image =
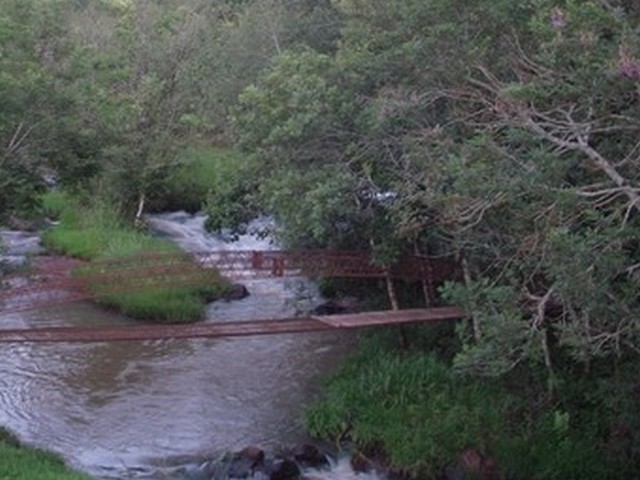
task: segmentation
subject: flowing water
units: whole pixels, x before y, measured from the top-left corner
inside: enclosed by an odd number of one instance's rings
[[[205,339],[83,344],[0,344],[0,424],[8,427],[26,442],[60,453],[69,464],[99,478],[169,478],[173,466],[193,458],[214,457],[222,452],[257,445],[267,449],[294,444],[305,439],[301,418],[304,408],[320,391],[323,379],[336,368],[347,352],[353,348],[354,338],[342,334],[324,332],[230,339]],[[210,306],[207,321],[230,321],[250,318],[285,317],[311,308],[321,300],[314,286],[308,280],[252,280],[246,283],[251,295],[243,300],[215,303]],[[245,234],[235,244],[206,235],[202,228],[204,217],[175,213],[148,217],[151,230],[167,237],[189,250],[276,248],[268,240]],[[101,310],[88,303],[77,303],[41,311],[22,312],[0,318],[1,328],[79,325],[130,324],[131,320]],[[28,242],[36,250],[38,241],[27,240],[14,242],[14,251]],[[4,232],[5,240],[12,235]]]

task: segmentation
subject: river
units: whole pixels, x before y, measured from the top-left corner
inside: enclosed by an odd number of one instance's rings
[[[232,339],[207,339],[81,344],[0,344],[0,423],[15,432],[23,441],[61,454],[68,464],[98,478],[137,479],[170,478],[175,467],[254,444],[269,450],[304,441],[306,437],[301,421],[304,409],[318,394],[327,375],[335,371],[356,340],[343,333],[322,332]],[[285,317],[312,307],[322,301],[312,283],[304,279],[251,280],[246,284],[251,295],[243,300],[213,303],[208,309],[208,321],[232,321],[250,318]],[[170,239],[188,250],[276,248],[266,239],[244,234],[236,243],[207,235],[202,228],[204,216],[174,213],[150,216],[147,221],[153,231]],[[99,309],[88,303],[76,303],[45,310],[23,312],[2,317],[2,328],[22,327],[131,324],[131,320]],[[28,244],[37,249],[37,241],[26,235],[14,243],[14,250]]]

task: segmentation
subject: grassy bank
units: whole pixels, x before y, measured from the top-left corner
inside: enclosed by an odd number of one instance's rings
[[[11,434],[5,430],[0,428],[0,479],[7,480],[89,480],[87,476],[72,471],[66,467],[60,458],[53,454],[36,449],[25,447]]]
[[[176,246],[164,240],[152,237],[123,222],[109,205],[102,204],[84,205],[79,198],[62,192],[50,192],[42,197],[43,208],[48,215],[59,219],[59,224],[43,233],[43,241],[49,249],[63,254],[90,261],[87,265],[77,269],[73,274],[86,279],[88,288],[97,296],[97,302],[137,319],[165,322],[189,322],[203,319],[206,302],[219,298],[229,287],[213,269],[203,269],[193,264],[187,255],[182,255]],[[95,280],[96,275],[100,275],[103,279]],[[110,275],[107,281],[104,275]]]
[[[495,379],[461,377],[444,358],[423,348],[400,349],[393,345],[394,332],[388,331],[367,341],[361,350],[328,384],[323,398],[307,412],[307,428],[317,437],[334,441],[349,439],[363,458],[380,458],[385,465],[412,478],[439,479],[446,470],[469,475],[463,478],[506,478],[518,480],[633,478],[640,458],[636,435],[638,401],[633,392],[638,382],[637,368],[617,371],[617,378],[608,377],[575,379],[575,372],[566,372],[558,382],[557,397],[548,399],[542,371],[538,376],[535,367],[520,370],[507,378]],[[410,333],[410,339],[429,334],[429,327],[420,327]],[[473,465],[473,458],[484,460]]]

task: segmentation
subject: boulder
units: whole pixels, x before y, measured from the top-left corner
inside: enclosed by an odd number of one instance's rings
[[[300,469],[297,464],[293,461],[288,459],[277,459],[270,465],[270,469],[269,476],[270,480],[297,480],[301,473]]]
[[[359,473],[369,473],[373,470],[372,462],[361,454],[355,452],[350,459],[350,465],[354,472]]]
[[[316,315],[327,315],[345,313],[352,313],[357,311],[359,306],[359,302],[357,298],[353,297],[345,297],[343,298],[330,300],[317,306],[312,312]]]
[[[230,478],[247,478],[252,476],[255,468],[264,461],[264,452],[259,448],[254,446],[250,446],[245,448],[241,451],[233,455],[226,475]]]
[[[228,301],[236,300],[240,300],[245,298],[249,296],[249,292],[245,286],[241,284],[233,284],[230,288],[229,292],[225,294],[223,298]]]
[[[293,450],[293,457],[298,464],[304,468],[310,468],[319,469],[329,467],[328,457],[315,446],[310,444],[304,444],[297,447]]]
[[[468,478],[472,478],[480,480],[498,480],[501,478],[497,463],[493,457],[483,455],[478,449],[471,447],[467,447],[459,453],[457,462],[454,466],[446,468],[444,478],[447,480],[462,480]]]

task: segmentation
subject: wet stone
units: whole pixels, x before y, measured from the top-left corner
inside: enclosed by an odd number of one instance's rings
[[[227,473],[229,478],[247,478],[253,475],[255,467],[263,462],[264,458],[264,453],[259,447],[250,446],[235,454],[232,460]]]
[[[309,468],[320,469],[329,467],[329,462],[327,456],[319,450],[316,446],[309,444],[303,444],[294,449],[293,454],[295,461],[304,468]]]
[[[270,480],[294,480],[298,479],[301,473],[300,469],[294,461],[286,459],[278,459],[273,462],[270,466],[270,474],[269,476]]]
[[[224,299],[229,301],[236,300],[241,300],[249,296],[249,292],[245,285],[239,284],[233,284],[229,292],[224,295]]]
[[[355,454],[350,458],[350,463],[353,470],[358,473],[368,473],[372,470],[372,466],[371,461],[366,458],[360,454]]]

